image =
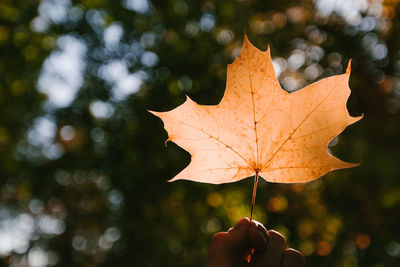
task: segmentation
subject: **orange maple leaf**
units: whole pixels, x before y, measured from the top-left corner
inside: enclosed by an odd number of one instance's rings
[[[167,141],[172,141],[186,150],[191,154],[191,163],[170,181],[181,179],[217,184],[237,181],[256,174],[271,182],[291,183],[311,181],[332,170],[352,167],[358,164],[344,162],[328,153],[327,148],[328,143],[349,125],[361,119],[362,117],[350,117],[345,104],[351,92],[348,83],[350,72],[350,63],[345,74],[325,78],[293,93],[288,93],[281,88],[274,71],[269,49],[263,52],[254,47],[245,36],[241,54],[232,64],[228,65],[226,90],[221,102],[216,105],[200,105],[188,98],[182,105],[168,112],[151,112],[163,120],[165,128],[170,135]]]

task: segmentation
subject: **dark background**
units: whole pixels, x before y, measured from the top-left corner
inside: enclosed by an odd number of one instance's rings
[[[353,59],[350,85],[352,93],[347,106],[352,116],[365,115],[364,119],[348,128],[330,144],[330,151],[345,161],[362,163],[359,167],[330,173],[311,183],[291,185],[260,182],[255,209],[255,219],[284,234],[289,245],[302,251],[307,257],[307,266],[400,266],[400,7],[396,1],[285,1],[172,1],[127,0],[121,1],[91,0],[1,0],[0,8],[0,260],[4,266],[201,266],[212,234],[230,228],[240,217],[249,216],[253,179],[246,179],[233,184],[211,185],[186,181],[166,182],[189,163],[190,155],[173,144],[163,145],[167,136],[160,121],[145,110],[167,111],[182,103],[187,95],[200,104],[217,104],[225,88],[226,67],[239,54],[245,30],[256,46],[264,51],[269,44],[282,87],[292,92],[324,77],[343,73],[349,60]]]

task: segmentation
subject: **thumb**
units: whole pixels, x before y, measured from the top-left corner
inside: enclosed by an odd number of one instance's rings
[[[250,226],[250,222],[248,218],[242,218],[237,221],[237,222],[233,227],[228,230],[228,234],[231,238],[236,244],[242,244],[243,246],[247,246],[248,244],[248,231]]]
[[[246,260],[249,250],[248,231],[250,224],[249,218],[241,218],[235,225],[226,232],[221,232],[217,233],[212,237],[210,246],[208,254],[206,258],[206,267],[218,267],[245,266],[247,262]]]

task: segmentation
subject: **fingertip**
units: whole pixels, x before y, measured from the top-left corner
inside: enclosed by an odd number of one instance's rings
[[[247,217],[243,217],[241,218],[237,221],[235,225],[242,224],[248,224],[250,223],[250,219]]]
[[[250,221],[247,217],[242,217],[244,218],[240,218],[233,227],[228,230],[229,233],[235,231],[245,228],[249,227]]]
[[[262,251],[266,249],[267,243],[267,238],[262,231],[260,231],[258,226],[255,224],[251,224],[249,228],[249,232],[248,233],[250,245],[253,248],[257,251]]]
[[[260,231],[265,238],[266,240],[268,237],[268,232],[264,225],[261,223],[257,221],[253,220],[252,223],[258,230],[259,231]]]
[[[282,263],[281,267],[290,267],[294,266],[301,267],[305,267],[305,258],[303,254],[295,249],[289,248],[290,249],[286,249],[283,254]]]
[[[247,246],[248,244],[248,231],[250,224],[250,222],[248,218],[240,218],[235,225],[226,232],[232,244],[239,247]]]
[[[268,241],[271,240],[275,245],[279,245],[281,247],[286,248],[286,238],[280,233],[274,230],[268,230]]]
[[[263,251],[255,251],[254,258],[254,266],[281,266],[282,257],[286,247],[286,243],[285,238],[281,234],[273,230],[267,231],[266,245]],[[258,227],[257,232],[261,235]],[[289,266],[292,267],[294,266]]]
[[[226,232],[220,232],[216,233],[212,236],[211,241],[211,245],[217,244],[221,242],[221,240],[224,240],[226,238],[227,234]]]

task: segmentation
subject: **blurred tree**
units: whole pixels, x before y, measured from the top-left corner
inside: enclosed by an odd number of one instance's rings
[[[294,91],[323,77],[343,73],[349,60],[353,58],[350,84],[352,95],[348,105],[353,116],[365,112],[365,118],[330,143],[329,149],[336,155],[353,162],[362,161],[361,167],[335,172],[308,184],[286,185],[260,183],[255,218],[285,234],[289,244],[307,255],[308,266],[398,266],[400,262],[400,175],[399,161],[400,143],[400,26],[398,1],[246,1],[162,1],[136,0],[111,1],[65,0],[5,0],[0,3],[0,190],[0,255],[4,265],[15,266],[201,266],[212,233],[229,228],[238,218],[249,215],[252,180],[217,186],[180,181],[170,184],[165,182],[189,163],[189,155],[173,144],[163,145],[166,136],[161,123],[145,110],[168,110],[183,102],[186,94],[200,104],[215,104],[222,98],[227,65],[239,54],[244,30],[257,48],[271,47],[275,70],[284,90]]]

